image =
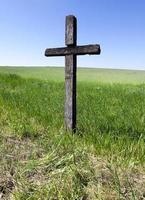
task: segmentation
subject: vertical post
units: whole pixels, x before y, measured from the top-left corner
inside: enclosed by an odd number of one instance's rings
[[[65,89],[66,93],[65,102],[65,126],[67,131],[71,131],[75,132],[76,128],[76,82],[77,60],[76,55],[66,55],[65,58]],[[66,22],[65,39],[65,43],[68,47],[71,46],[75,47],[77,42],[77,21],[75,17],[71,15],[66,17]]]

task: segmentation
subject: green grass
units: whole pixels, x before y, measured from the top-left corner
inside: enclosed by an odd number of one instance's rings
[[[77,76],[78,80],[78,82],[87,82],[98,83],[98,82],[103,83],[107,83],[136,84],[140,84],[145,83],[145,71],[129,70],[124,70],[104,69],[100,69],[78,68]],[[0,73],[12,74],[16,74],[24,78],[35,78],[43,80],[47,80],[51,81],[60,82],[64,81],[64,68],[60,67],[11,67],[0,67]]]
[[[111,70],[79,69],[78,75],[77,112],[77,131],[75,135],[65,132],[63,123],[64,107],[64,92],[63,69],[59,68],[12,68],[0,68],[0,167],[0,195],[7,199],[24,200],[28,199],[33,200],[37,199],[80,200],[85,200],[140,199],[145,195],[145,172],[144,168],[145,164],[145,95],[144,72],[137,71]]]

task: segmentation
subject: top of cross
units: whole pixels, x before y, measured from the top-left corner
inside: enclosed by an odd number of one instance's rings
[[[100,45],[94,44],[96,45],[91,45],[77,46],[77,20],[75,16],[71,15],[70,15],[66,17],[65,32],[65,43],[67,47],[59,48],[52,48],[46,49],[45,54],[45,56],[49,57],[50,56],[57,56],[74,55],[83,55],[88,54],[92,55],[96,54],[96,55],[101,53]]]

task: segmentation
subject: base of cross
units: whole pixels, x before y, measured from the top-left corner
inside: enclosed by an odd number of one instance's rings
[[[65,43],[67,47],[57,48],[52,48],[46,49],[45,54],[45,56],[49,57],[52,56],[65,56],[65,94],[66,92],[65,99],[65,105],[64,118],[66,131],[76,132],[76,82],[77,62],[77,55],[83,55],[87,54],[92,55],[99,55],[101,52],[100,45],[96,44],[95,45],[91,45],[77,46],[77,20],[75,16],[71,15],[70,15],[66,17],[65,36]]]

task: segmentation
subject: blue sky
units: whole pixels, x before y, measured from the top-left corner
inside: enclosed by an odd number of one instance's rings
[[[78,57],[78,66],[85,67],[121,68],[136,69],[145,69],[145,0],[1,0],[0,3],[0,65],[10,65],[27,66],[31,65],[36,66],[64,66],[64,58],[46,58],[44,55],[45,48],[58,47],[64,46],[64,42],[65,16],[71,14],[75,15],[78,20],[78,45],[97,43],[101,45],[102,52],[100,56],[86,56]]]

